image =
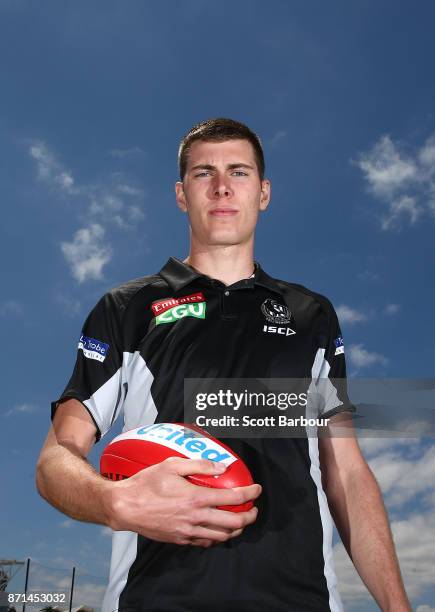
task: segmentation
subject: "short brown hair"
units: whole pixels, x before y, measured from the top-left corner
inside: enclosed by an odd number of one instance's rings
[[[265,164],[263,150],[259,137],[244,124],[228,118],[216,118],[201,122],[192,127],[180,142],[178,156],[179,174],[182,182],[186,172],[189,152],[192,143],[196,141],[219,142],[230,140],[243,139],[249,141],[253,147],[255,159],[260,180],[264,180]]]

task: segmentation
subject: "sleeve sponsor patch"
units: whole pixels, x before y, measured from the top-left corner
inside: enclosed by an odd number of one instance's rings
[[[90,359],[93,359],[102,362],[104,362],[108,352],[109,344],[105,343],[93,338],[87,337],[82,334],[79,341],[78,345],[78,349],[83,351],[84,356]]]
[[[336,357],[336,355],[344,353],[344,343],[343,338],[344,337],[340,336],[334,340],[335,350],[334,356],[335,355]]]

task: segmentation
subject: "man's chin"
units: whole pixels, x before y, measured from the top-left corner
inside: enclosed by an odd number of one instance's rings
[[[248,242],[252,234],[247,234],[246,231],[242,232],[231,231],[228,227],[229,232],[224,230],[215,231],[202,235],[207,243],[213,245],[227,245],[229,246]]]

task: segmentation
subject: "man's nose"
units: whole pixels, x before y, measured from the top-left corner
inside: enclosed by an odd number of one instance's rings
[[[214,197],[226,197],[231,196],[233,192],[231,187],[229,178],[225,176],[220,175],[216,175],[214,180],[212,190],[213,188],[213,193]]]

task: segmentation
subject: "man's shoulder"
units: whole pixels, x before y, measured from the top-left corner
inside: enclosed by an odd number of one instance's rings
[[[119,307],[125,309],[132,300],[141,293],[158,285],[165,285],[165,281],[159,274],[155,273],[131,279],[120,284],[107,291],[105,295]]]
[[[281,290],[297,296],[304,301],[314,301],[318,303],[325,312],[329,315],[335,310],[331,301],[327,296],[301,284],[288,281],[283,279],[273,278]]]
[[[147,292],[150,292],[149,298],[152,299],[153,288],[157,288],[160,285],[165,287],[166,284],[163,278],[158,274],[151,274],[126,281],[106,291],[99,300],[96,306],[97,309],[101,308],[106,311],[115,315],[117,312],[121,314],[138,298],[147,299]]]

